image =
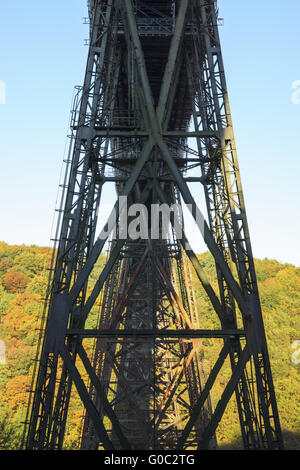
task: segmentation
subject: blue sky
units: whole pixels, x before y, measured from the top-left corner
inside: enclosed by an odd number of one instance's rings
[[[69,115],[74,86],[82,83],[87,53],[83,40],[88,37],[88,26],[83,24],[82,18],[87,15],[86,0],[54,0],[50,2],[14,0],[14,2],[0,2],[0,80],[6,84],[6,103],[0,105],[0,156],[1,160],[0,211],[0,239],[9,243],[48,245],[68,127]],[[219,0],[220,17],[224,17],[224,26],[220,28],[226,74],[241,172],[254,255],[259,258],[267,257],[300,265],[298,242],[300,231],[299,200],[300,148],[300,104],[292,103],[292,83],[300,79],[300,0]],[[107,194],[105,202],[109,202]]]

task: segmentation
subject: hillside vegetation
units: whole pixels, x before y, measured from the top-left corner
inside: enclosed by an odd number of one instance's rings
[[[33,246],[12,246],[1,241],[0,246],[0,449],[12,449],[19,448],[25,418],[39,328],[48,276],[48,268],[52,254],[50,249]],[[280,416],[286,447],[290,449],[300,449],[300,413],[299,390],[300,346],[297,342],[300,338],[300,269],[290,264],[282,264],[275,260],[255,260],[269,350]],[[237,412],[234,399],[232,399],[218,429],[217,437],[220,448],[229,449],[238,449],[241,445]],[[78,449],[79,435],[79,426],[82,421],[82,413],[76,396],[71,405],[65,443],[67,449]],[[216,317],[209,303],[195,281],[195,290],[202,328],[219,327]],[[212,284],[217,288],[215,277],[213,259],[206,253],[198,256],[209,275]],[[212,403],[216,401],[230,372],[229,364],[227,364],[212,396]],[[212,360],[217,357],[219,348],[213,339],[205,339],[202,343]],[[99,263],[98,272],[103,264],[103,258]],[[207,368],[211,367],[211,363],[207,359]]]

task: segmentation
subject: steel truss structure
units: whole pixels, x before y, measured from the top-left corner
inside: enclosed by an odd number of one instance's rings
[[[230,399],[235,394],[244,449],[282,449],[283,445],[250,242],[219,39],[216,2],[208,0],[89,0],[90,42],[84,83],[76,95],[71,124],[72,134],[58,225],[57,244],[46,305],[46,313],[25,431],[27,449],[62,449],[73,387],[77,390],[85,411],[81,443],[81,449],[211,449],[216,447],[215,432]],[[119,222],[124,209],[121,203],[126,197],[129,204],[142,204],[150,209],[151,204],[187,205],[215,262],[219,292],[215,289],[189,244],[182,224],[182,236],[178,237],[179,214],[175,213],[167,237],[130,239]],[[114,184],[118,196],[114,208],[118,222],[112,240],[107,223],[105,236],[96,237],[98,217],[102,218],[101,196],[106,183]],[[201,329],[201,315],[197,311],[192,275],[197,277],[220,325],[219,329]],[[222,345],[217,359],[208,372],[204,365],[205,348],[201,338],[218,338]],[[232,372],[216,404],[209,398],[226,359],[230,363]],[[197,195],[203,186],[208,222],[203,218],[190,188],[192,183]],[[109,255],[100,273],[94,274],[96,263],[110,239]],[[89,314],[97,303],[101,306],[97,324],[88,329]],[[94,338],[93,356],[88,355],[85,345],[86,338]]]

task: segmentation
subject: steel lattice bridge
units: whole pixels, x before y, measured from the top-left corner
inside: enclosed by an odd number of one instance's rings
[[[84,85],[77,88],[71,122],[70,148],[62,194],[62,204],[58,216],[57,235],[43,324],[24,434],[24,447],[28,449],[62,449],[70,404],[75,392],[82,403],[81,449],[108,450],[213,449],[217,447],[216,430],[231,397],[235,396],[244,449],[282,449],[283,445],[248,229],[219,39],[216,1],[207,0],[91,0],[89,4],[90,40]],[[174,208],[166,237],[130,237],[127,230],[135,218],[130,213],[125,226],[120,223],[124,208],[120,201],[126,201],[127,205],[149,209],[156,204]],[[179,213],[183,203],[188,207],[215,262],[218,286],[216,291],[199,259],[191,248]],[[201,329],[201,314],[198,310],[194,288],[195,277],[199,282],[202,294],[210,303],[212,315],[219,324],[219,329]],[[109,184],[115,187],[115,224],[107,223],[100,236],[96,235],[97,226],[103,221],[103,189]],[[213,402],[211,395],[226,360],[231,365],[231,373],[220,396]],[[208,371],[203,337],[221,342],[219,354]],[[202,192],[208,215],[204,218],[194,200]],[[110,250],[99,272],[99,261],[108,245]],[[89,320],[96,307],[100,312],[92,327]],[[85,345],[94,338],[92,356]],[[144,228],[143,236],[151,230],[149,222]]]

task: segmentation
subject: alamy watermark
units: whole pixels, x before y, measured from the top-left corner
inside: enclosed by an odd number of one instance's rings
[[[0,105],[2,104],[6,104],[6,83],[2,80],[0,80]]]
[[[0,340],[0,365],[5,365],[6,363],[6,345],[4,341],[2,340]]]
[[[294,340],[291,346],[293,350],[295,350],[292,355],[291,358],[293,364],[298,365],[300,362],[300,340]]]
[[[292,89],[296,90],[292,93],[291,99],[292,103],[297,105],[300,104],[300,80],[296,80],[292,82]]]
[[[133,240],[144,239],[150,239],[155,240],[168,238],[170,231],[170,227],[172,226],[176,235],[177,239],[184,239],[184,234],[183,227],[184,227],[182,206],[176,203],[169,205],[165,203],[147,205],[139,203],[128,205],[128,201],[126,196],[119,196],[118,202],[112,210],[107,222],[98,237],[99,239],[106,240],[111,233],[112,239],[120,239],[124,240],[129,239]],[[194,204],[187,204],[186,207],[191,213],[204,238],[204,230],[205,220],[199,208]]]

